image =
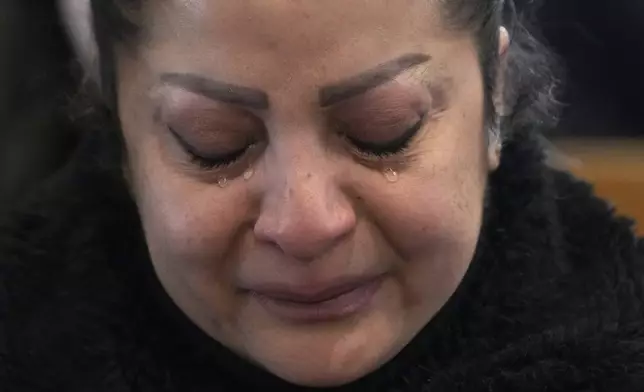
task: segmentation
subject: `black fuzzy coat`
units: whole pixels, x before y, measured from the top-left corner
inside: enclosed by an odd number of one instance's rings
[[[492,176],[483,232],[474,262],[454,296],[409,346],[379,371],[341,389],[349,391],[644,391],[644,245],[634,237],[630,221],[616,217],[605,202],[594,197],[589,186],[543,165],[541,151],[531,136],[518,137],[505,147],[501,168]],[[135,208],[120,177],[101,168],[98,157],[100,141],[90,140],[79,152],[70,165],[29,200],[0,229],[0,392],[97,392],[108,391],[141,392],[289,391],[297,389],[237,358],[193,326],[165,295],[152,271]]]

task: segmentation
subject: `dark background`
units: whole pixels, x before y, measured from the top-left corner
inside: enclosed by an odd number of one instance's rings
[[[566,107],[558,134],[589,136],[606,136],[621,137],[644,136],[644,1],[638,0],[546,0],[538,20],[547,42],[561,58],[566,71],[566,88],[561,98]]]
[[[62,109],[73,93],[68,66],[65,62],[69,55],[69,49],[55,18],[55,1],[29,0],[0,0],[0,213],[38,181],[48,175],[63,163],[75,144],[79,130],[73,129]],[[546,0],[536,19],[546,41],[559,56],[567,74],[565,88],[559,97],[565,106],[561,123],[551,137],[572,136],[616,137],[624,138],[644,137],[644,0]],[[519,8],[530,0],[516,0]]]

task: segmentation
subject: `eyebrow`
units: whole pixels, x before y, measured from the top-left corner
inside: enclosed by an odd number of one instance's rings
[[[391,80],[406,70],[431,60],[431,56],[420,53],[410,53],[381,64],[372,69],[337,83],[321,87],[319,93],[319,105],[324,108],[331,106],[339,102],[364,93]],[[164,73],[159,77],[162,82],[180,87],[213,100],[219,101],[231,104],[244,106],[258,110],[267,110],[270,106],[269,95],[262,90],[232,84],[215,80],[192,73]]]
[[[420,53],[410,53],[381,64],[370,70],[337,83],[320,88],[319,97],[319,105],[324,108],[331,106],[339,102],[364,93],[391,80],[409,68],[422,64],[431,60],[431,56]]]
[[[236,105],[240,105],[259,110],[265,110],[269,108],[269,101],[268,94],[262,90],[245,87],[214,80],[196,74],[184,73],[164,73],[160,76],[160,80],[165,83],[181,87],[189,91],[206,97],[210,99]]]

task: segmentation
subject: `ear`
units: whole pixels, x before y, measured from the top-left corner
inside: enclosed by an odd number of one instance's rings
[[[499,29],[498,55],[499,59],[495,85],[495,91],[493,99],[494,101],[495,109],[497,113],[503,115],[505,107],[504,100],[505,73],[507,64],[506,61],[508,51],[510,44],[510,39],[509,34],[506,28],[502,26]]]
[[[502,147],[502,142],[498,136],[493,138],[487,138],[489,139],[487,159],[489,172],[493,172],[499,167],[501,159]]]
[[[90,0],[58,0],[58,8],[60,16],[74,50],[78,59],[82,65],[89,79],[100,85],[99,76],[98,51],[93,29],[92,20],[91,4]]]
[[[499,55],[500,57],[504,57],[509,47],[510,41],[509,33],[505,27],[501,26],[499,29]]]
[[[497,116],[503,116],[506,111],[504,99],[504,88],[506,64],[506,56],[509,48],[510,42],[509,34],[506,28],[502,26],[499,30],[499,40],[498,47],[499,65],[496,80],[495,90],[493,100],[494,105]],[[496,170],[500,164],[502,146],[502,142],[500,135],[495,138],[489,138],[488,143],[488,164],[490,171]],[[501,131],[497,128],[494,132],[498,135]],[[498,120],[496,126],[500,126]]]

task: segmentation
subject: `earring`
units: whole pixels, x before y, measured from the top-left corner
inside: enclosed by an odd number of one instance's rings
[[[503,147],[501,129],[500,118],[495,121],[495,123],[488,130],[488,164],[490,171],[494,171],[499,166],[501,161],[502,147]]]

